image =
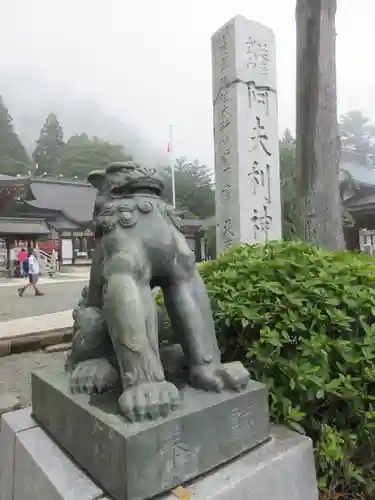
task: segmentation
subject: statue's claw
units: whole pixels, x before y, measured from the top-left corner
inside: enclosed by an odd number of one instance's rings
[[[118,380],[118,375],[116,370],[106,359],[102,358],[89,360],[78,363],[73,370],[70,376],[70,388],[73,393],[86,393],[90,394],[95,393],[100,393],[115,388]]]
[[[178,408],[180,404],[180,397],[177,388],[172,384],[163,380],[162,382],[153,382],[143,383],[126,389],[122,394],[119,400],[119,403],[122,414],[131,422],[140,421],[147,419],[155,420],[161,416],[166,417],[172,411]]]
[[[241,362],[232,362],[234,363],[222,364],[207,364],[193,367],[190,372],[190,381],[192,386],[198,388],[208,391],[215,391],[220,392],[225,389],[240,391],[245,390],[248,385],[250,379],[250,375]]]

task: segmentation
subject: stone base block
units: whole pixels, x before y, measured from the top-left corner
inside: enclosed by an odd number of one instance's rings
[[[201,477],[183,486],[192,493],[195,500],[319,500],[316,481],[312,447],[309,439],[279,427],[271,427],[271,439],[253,450]],[[0,464],[0,500],[114,500],[97,486],[37,424],[30,416],[30,409],[24,409],[2,415],[0,438],[1,459]],[[160,496],[158,500],[176,500],[177,496],[171,493]]]
[[[129,423],[118,413],[117,402],[119,394],[115,392],[93,396],[72,394],[68,387],[68,375],[57,365],[36,370],[32,375],[32,400],[33,416],[54,440],[110,495],[116,500],[141,500],[158,495],[209,471],[269,439],[269,424],[267,392],[262,384],[251,382],[247,390],[241,393],[229,392],[219,393],[209,393],[185,387],[181,389],[182,407],[167,418],[139,423]]]
[[[97,500],[105,498],[104,492],[80,469],[76,465],[37,424],[31,416],[29,408],[5,414],[1,417],[0,446],[0,500]]]

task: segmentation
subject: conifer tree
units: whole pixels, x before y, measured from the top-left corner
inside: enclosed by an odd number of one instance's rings
[[[12,118],[7,109],[1,96],[0,97],[0,173],[9,175],[26,174],[30,168],[30,160],[25,149],[13,127]]]
[[[54,113],[50,113],[47,118],[41,130],[39,139],[36,142],[36,147],[33,154],[34,160],[38,168],[38,173],[44,173],[55,174],[60,173],[60,168],[63,152],[64,145],[63,134],[63,130],[59,122],[58,118]]]

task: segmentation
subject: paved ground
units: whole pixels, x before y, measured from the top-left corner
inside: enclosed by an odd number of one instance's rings
[[[27,290],[24,296],[21,299],[17,294],[17,286],[8,286],[0,287],[0,321],[5,321],[19,318],[35,316],[67,310],[74,308],[80,296],[81,291],[86,282],[82,281],[76,281],[72,282],[40,284],[40,288],[46,295],[42,297],[35,297],[32,290]]]
[[[51,278],[47,276],[41,276],[39,280],[39,284],[46,284],[66,282],[79,281],[89,280],[89,273],[77,273],[61,273],[57,274]],[[25,283],[25,278],[8,278],[0,277],[0,287],[21,286]]]
[[[32,370],[38,367],[52,363],[59,363],[63,364],[66,356],[66,352],[53,353],[35,352],[29,352],[27,353],[17,354],[0,358],[0,394],[7,392],[11,393],[18,397],[23,406],[27,406],[31,404],[31,378],[30,374]]]

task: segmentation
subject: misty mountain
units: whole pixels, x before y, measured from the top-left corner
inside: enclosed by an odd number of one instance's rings
[[[131,123],[126,123],[126,118],[120,118],[109,114],[96,102],[76,93],[64,84],[60,84],[45,77],[29,69],[14,69],[6,71],[4,69],[0,75],[0,92],[13,119],[14,127],[27,150],[31,154],[35,147],[35,141],[39,136],[40,130],[49,112],[56,113],[63,128],[65,140],[75,134],[86,133],[90,136],[97,136],[115,143],[123,144],[126,150],[133,155],[136,160],[150,166],[165,165],[165,155],[153,148],[142,139],[140,134]]]

